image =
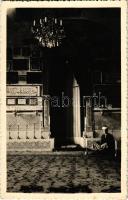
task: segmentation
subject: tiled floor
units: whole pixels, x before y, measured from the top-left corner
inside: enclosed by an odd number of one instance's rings
[[[120,162],[117,160],[110,160],[102,159],[97,156],[87,155],[89,156],[81,155],[58,155],[52,154],[54,155],[8,155],[7,161],[8,165],[7,169],[8,179],[7,191],[10,192],[68,192],[72,193],[73,192],[88,192],[86,193],[93,192],[120,192]]]

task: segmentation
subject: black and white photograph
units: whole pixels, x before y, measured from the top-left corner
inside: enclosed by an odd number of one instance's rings
[[[7,169],[6,174],[6,193],[37,194],[86,194],[88,193],[121,194],[122,190],[121,182],[122,156],[122,71],[121,52],[122,48],[121,37],[121,7],[40,7],[16,7],[7,9],[6,18],[6,165]]]

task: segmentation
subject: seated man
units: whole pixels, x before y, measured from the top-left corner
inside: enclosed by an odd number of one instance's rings
[[[115,151],[115,140],[112,134],[108,133],[108,127],[106,126],[104,126],[102,127],[103,133],[101,137],[101,141],[99,142],[93,142],[93,146],[92,150],[96,151],[100,151],[103,156],[106,155],[104,156],[110,157],[114,157],[116,152]]]
[[[103,132],[103,135],[101,137],[101,149],[104,154],[106,154],[106,156],[110,157],[114,157],[115,153],[115,140],[112,134],[108,133],[108,127],[107,126],[103,126],[102,128]]]

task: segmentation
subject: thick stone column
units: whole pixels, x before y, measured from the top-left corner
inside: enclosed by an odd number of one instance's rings
[[[74,77],[73,84],[73,139],[75,144],[80,144],[81,134],[80,118],[80,89],[78,84],[75,78]]]

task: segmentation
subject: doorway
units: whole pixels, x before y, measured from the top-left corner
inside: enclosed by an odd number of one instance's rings
[[[72,72],[64,62],[59,62],[59,60],[54,60],[51,65],[50,69],[49,82],[49,92],[51,97],[50,112],[50,125],[52,137],[56,138],[55,139],[55,148],[59,148],[63,145],[67,145],[72,143],[73,127],[73,117],[72,98],[73,93],[72,88],[72,83],[73,85],[72,78]]]
[[[73,67],[68,65],[64,62],[62,58],[57,58],[59,59],[53,59],[51,65],[50,64],[49,77],[49,93],[51,97],[50,110],[50,125],[52,137],[56,138],[55,139],[55,148],[58,148],[63,145],[79,144],[80,143],[81,133],[81,118],[80,97],[80,87],[74,75]]]

